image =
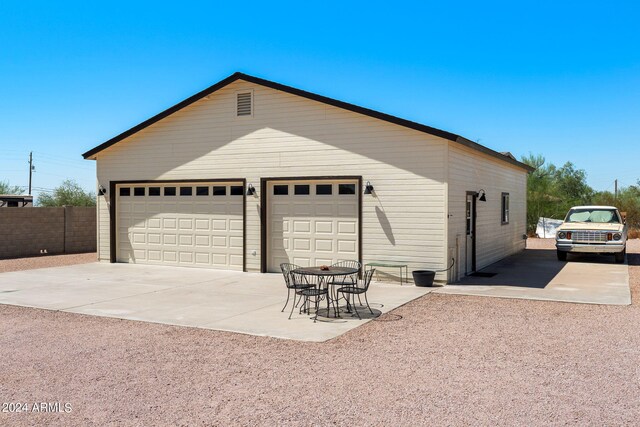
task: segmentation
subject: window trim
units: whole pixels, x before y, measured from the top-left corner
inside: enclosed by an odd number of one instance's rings
[[[211,193],[213,197],[220,197],[227,196],[227,186],[225,185],[213,185],[212,189],[212,193]]]
[[[196,186],[195,196],[199,196],[200,197],[205,196],[209,196],[210,189],[209,186]]]
[[[349,183],[341,182],[343,183],[338,183],[337,188],[338,192],[337,193],[338,196],[353,196],[358,194],[358,190],[357,186],[353,183]],[[341,186],[353,186],[353,192],[341,192]]]
[[[333,184],[331,183],[329,184],[316,184],[315,187],[315,195],[322,196],[329,196],[333,195]],[[319,193],[317,188],[321,186],[326,187],[330,187],[329,188],[330,191],[327,193]]]
[[[289,191],[289,184],[274,184],[272,187],[272,196],[287,196],[290,194]],[[276,191],[276,187],[282,187],[286,188],[286,192],[285,193],[277,194]]]
[[[294,183],[294,190],[293,195],[300,196],[306,196],[311,195],[311,185],[309,184],[300,184],[296,183],[295,185]],[[298,187],[302,191],[303,187],[304,189],[306,186],[306,192],[298,192]]]
[[[510,194],[507,192],[502,192],[501,195],[501,225],[507,225],[509,224],[510,214]]]

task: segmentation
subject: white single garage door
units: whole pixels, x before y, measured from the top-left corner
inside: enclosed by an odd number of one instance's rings
[[[117,236],[117,262],[172,265],[239,270],[243,270],[243,208],[244,200],[242,183],[197,183],[129,184],[117,186],[116,218]]]
[[[331,180],[303,181],[269,181],[267,186],[268,208],[267,216],[268,256],[267,270],[271,272],[278,272],[280,263],[287,262],[305,266],[329,265],[342,260],[358,260],[359,256],[358,205],[359,201],[357,180]]]

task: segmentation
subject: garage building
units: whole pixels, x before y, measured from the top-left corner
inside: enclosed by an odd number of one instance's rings
[[[531,168],[507,153],[499,153],[455,134],[245,74],[236,73],[85,153],[83,158],[97,161],[98,209],[98,256],[102,261],[169,265],[276,273],[281,262],[309,265],[329,264],[344,259],[355,259],[365,263],[375,261],[401,261],[411,269],[444,269],[454,260],[454,267],[436,279],[452,281],[524,248],[526,221],[526,177]]]

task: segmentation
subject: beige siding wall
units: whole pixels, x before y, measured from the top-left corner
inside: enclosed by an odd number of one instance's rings
[[[374,185],[377,197],[363,196],[363,260],[407,260],[411,269],[429,267],[441,268],[445,263],[446,243],[445,140],[321,103],[238,80],[206,99],[201,100],[98,154],[98,183],[108,189],[110,180],[131,180],[233,178],[245,178],[260,192],[260,177],[359,175]],[[259,192],[257,197],[247,197],[247,225],[246,248],[247,270],[256,272],[260,267]],[[99,243],[100,259],[107,260],[109,256],[109,215],[106,199],[98,197]],[[235,117],[235,98],[237,90],[253,89],[255,106],[254,117]]]
[[[449,251],[449,258],[454,257],[456,261],[456,267],[449,277],[452,282],[464,275],[466,230],[465,213],[466,191],[477,191],[483,188],[486,192],[487,202],[477,201],[477,262],[476,269],[480,269],[511,254],[524,249],[525,243],[522,236],[526,231],[526,171],[455,143],[451,143],[447,154],[448,160],[448,183],[449,217],[448,221]],[[510,224],[501,225],[501,192],[510,193]]]
[[[96,192],[97,196],[97,201],[96,206],[97,210],[96,214],[97,226],[97,243],[98,259],[101,261],[110,261],[109,224],[110,224],[109,203],[108,195],[99,195],[97,188]],[[100,176],[99,170],[101,166],[101,162],[97,161],[97,174]],[[103,184],[104,188],[109,189],[108,180],[103,180],[107,185]]]

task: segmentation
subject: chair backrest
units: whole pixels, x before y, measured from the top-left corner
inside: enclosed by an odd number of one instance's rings
[[[301,267],[297,265],[289,263],[281,263],[280,266],[281,269],[284,277],[286,286],[289,288],[293,286],[294,284],[291,271]]]
[[[334,267],[344,267],[355,268],[359,270],[360,270],[362,266],[360,262],[353,260],[347,260],[343,261],[339,261],[331,265]]]
[[[360,262],[353,260],[346,260],[344,261],[340,261],[333,264],[332,263],[332,267],[341,267],[354,268],[359,271],[351,275],[346,276],[342,276],[341,282],[346,284],[350,282],[354,285],[356,284],[358,279],[360,270],[362,266]]]
[[[366,291],[364,292],[368,291],[369,286],[371,282],[375,269],[371,268],[373,269],[368,270],[363,274],[363,278],[361,282],[362,284],[362,288]]]

